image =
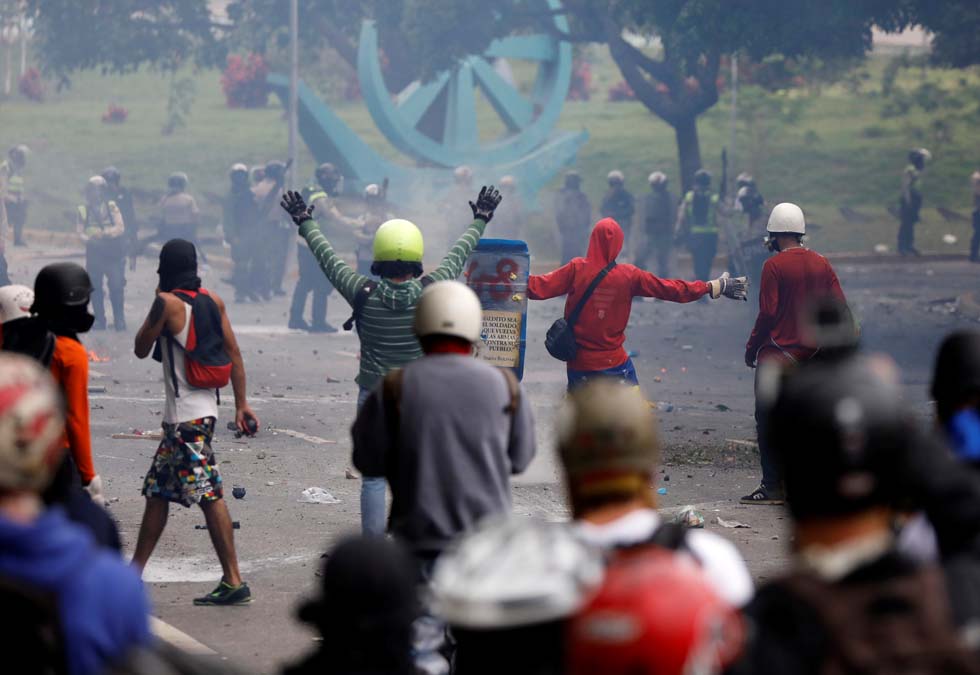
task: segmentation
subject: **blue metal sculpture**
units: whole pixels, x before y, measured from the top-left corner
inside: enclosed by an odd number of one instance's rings
[[[471,55],[451,70],[440,73],[430,83],[413,82],[393,98],[384,81],[377,30],[372,21],[365,21],[361,31],[357,64],[362,95],[376,125],[391,143],[422,166],[409,168],[387,161],[362,141],[304,84],[300,84],[298,108],[299,132],[318,162],[330,161],[342,169],[353,189],[389,177],[391,199],[403,202],[422,184],[430,191],[450,188],[454,167],[469,165],[477,182],[497,182],[505,174],[513,175],[524,198],[533,201],[538,191],[573,159],[588,135],[584,132],[553,132],[570,84],[572,65],[572,46],[549,33],[508,36],[494,41],[483,55]],[[495,71],[492,59],[527,60],[536,65],[536,75],[528,98]],[[476,107],[478,90],[487,99],[506,130],[501,137],[482,142]],[[566,17],[553,12],[561,8],[559,0],[540,0],[543,9],[549,9],[557,32],[568,31]],[[420,122],[434,111],[442,122],[440,133],[430,134],[419,130]],[[275,74],[268,80],[285,104],[289,82]]]

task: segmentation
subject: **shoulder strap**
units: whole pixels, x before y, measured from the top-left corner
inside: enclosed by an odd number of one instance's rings
[[[513,418],[516,414],[520,403],[521,393],[520,384],[514,372],[509,368],[503,368],[499,370],[503,375],[507,385],[509,396],[509,402],[505,411]]]
[[[508,389],[509,401],[507,406],[504,411],[507,413],[509,422],[508,439],[508,451],[512,448],[514,440],[515,418],[520,405],[521,395],[521,391],[520,384],[513,370],[508,367],[499,369],[505,380]]]
[[[359,320],[367,301],[370,296],[379,285],[377,281],[372,280],[368,280],[357,292],[351,304],[352,308],[352,314],[343,325],[344,331],[349,331],[353,329],[355,324]]]
[[[597,287],[616,264],[615,259],[605,266],[596,276],[590,284],[566,321],[567,324],[570,328],[574,326],[583,310],[585,305]]]

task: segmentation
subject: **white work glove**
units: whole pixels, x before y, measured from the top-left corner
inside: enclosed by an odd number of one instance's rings
[[[102,481],[100,476],[96,475],[87,485],[83,485],[83,489],[87,492],[92,501],[102,507],[106,507],[106,500],[103,491]]]
[[[710,289],[710,294],[713,299],[716,299],[723,295],[731,299],[747,301],[747,294],[749,283],[747,277],[743,276],[739,277],[731,277],[727,271],[722,276],[717,279],[708,282]]]

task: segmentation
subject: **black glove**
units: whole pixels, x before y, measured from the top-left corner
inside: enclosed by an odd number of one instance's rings
[[[295,191],[286,191],[279,205],[289,214],[293,221],[298,226],[308,220],[312,219],[312,215],[315,207],[313,205],[307,206],[301,194]]]
[[[495,210],[502,200],[500,193],[491,185],[482,187],[476,202],[469,202],[474,218],[482,220],[486,223],[489,223],[493,216]]]

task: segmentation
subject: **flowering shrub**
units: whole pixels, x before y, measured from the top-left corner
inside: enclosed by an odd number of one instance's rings
[[[124,107],[113,104],[109,104],[107,112],[104,112],[101,119],[103,123],[118,124],[124,123],[128,116],[128,110]]]
[[[43,101],[44,97],[44,87],[40,73],[37,68],[31,67],[19,78],[18,89],[21,94],[30,100],[37,102]]]
[[[621,80],[621,81],[610,87],[607,94],[607,101],[612,102],[631,101],[636,100],[635,93],[625,80]]]
[[[227,64],[221,78],[221,85],[226,98],[227,106],[234,108],[251,108],[264,107],[267,102],[269,91],[266,79],[268,74],[268,67],[261,55],[252,53],[245,57],[238,55],[230,55],[227,60]]]

